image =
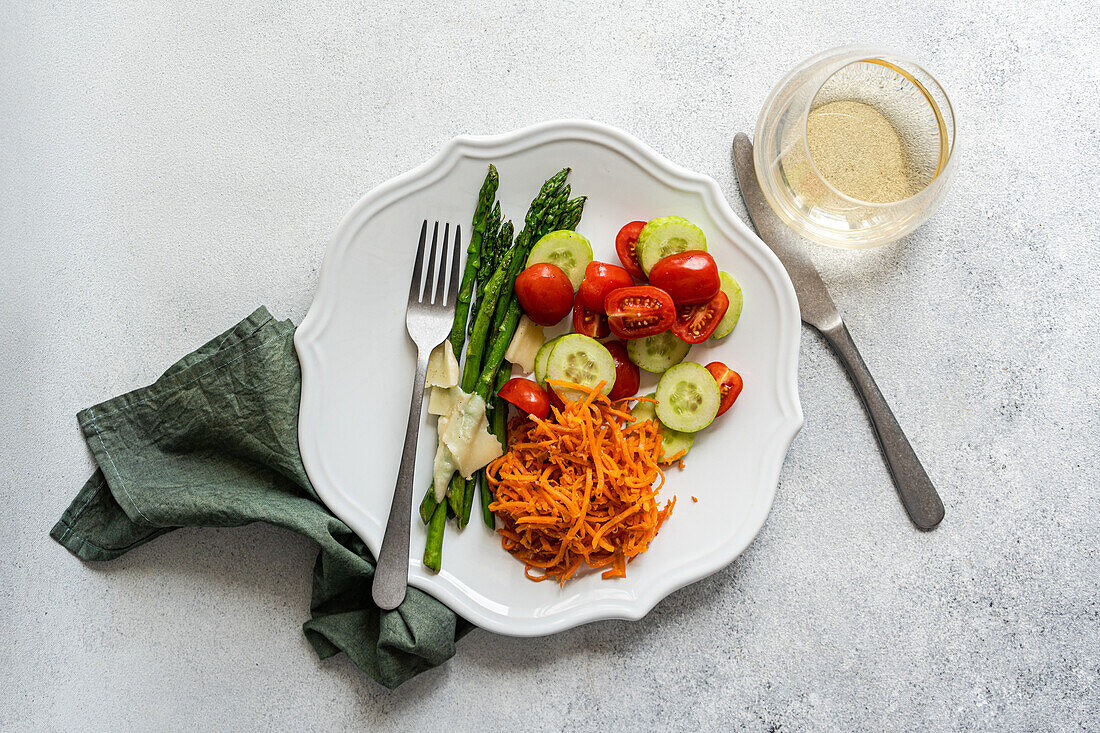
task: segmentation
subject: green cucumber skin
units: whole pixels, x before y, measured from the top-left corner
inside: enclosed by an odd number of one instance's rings
[[[637,421],[652,420],[656,420],[655,403],[644,401],[639,401],[631,408],[631,414]],[[650,393],[644,396],[655,400],[655,393]]]
[[[683,361],[690,350],[690,345],[680,339],[669,331],[638,339],[631,339],[626,342],[628,355],[630,359],[634,364],[648,372],[659,374],[664,372],[669,368]],[[648,345],[657,341],[671,339],[670,343],[674,349],[667,357],[650,353]]]
[[[721,289],[729,299],[729,307],[710,338],[714,340],[724,338],[730,334],[739,321],[743,305],[743,293],[738,281],[729,274],[723,271],[719,271]]]
[[[663,257],[679,252],[692,250],[707,251],[705,234],[693,223],[683,217],[667,216],[650,220],[640,232],[636,247],[639,264],[647,275],[652,267]],[[668,234],[670,229],[679,231],[674,231],[681,243],[670,247],[668,243]]]
[[[694,437],[694,433],[673,430],[660,422],[660,427],[662,438],[662,457],[658,460],[663,463],[670,463],[674,460],[679,460],[688,454],[693,446]],[[665,456],[674,455],[683,449],[683,453],[674,459],[666,459]]]
[[[583,279],[586,267],[593,259],[593,253],[590,242],[583,236],[572,230],[554,230],[541,237],[532,248],[525,264],[529,268],[532,264],[547,263],[560,267],[570,280],[575,293]],[[563,250],[571,258],[571,262],[564,262],[560,256],[554,256]]]
[[[616,379],[615,361],[605,346],[594,339],[585,335],[573,333],[559,337],[547,361],[547,379],[578,382],[565,375],[563,362],[567,357],[568,351],[586,350],[597,363],[597,370],[599,374],[599,381],[605,381],[602,394],[608,394],[614,386]],[[565,399],[578,399],[581,395],[574,390],[567,390],[558,389],[559,394]]]
[[[546,374],[547,370],[546,366],[552,351],[554,347],[561,337],[559,336],[546,341],[540,348],[536,354],[534,374],[537,383],[542,387],[546,387]]]
[[[656,415],[656,405],[652,402],[638,401],[631,410],[631,414],[637,421],[656,420],[660,428],[662,439],[662,457],[657,460],[664,463],[672,462],[663,458],[664,455],[670,453],[674,454],[680,450],[684,450],[684,454],[678,457],[681,458],[689,452],[693,446],[694,434],[680,431],[673,430],[660,422]],[[655,393],[649,393],[646,397],[655,399]],[[666,449],[671,442],[674,450],[670,451]]]
[[[708,426],[715,419],[721,401],[717,384],[708,370],[695,362],[685,362],[674,366],[665,372],[657,386],[656,393],[658,401],[656,412],[658,419],[670,428],[682,432],[694,433]],[[695,387],[700,401],[691,414],[685,414],[677,409],[676,389],[680,384],[685,382]]]

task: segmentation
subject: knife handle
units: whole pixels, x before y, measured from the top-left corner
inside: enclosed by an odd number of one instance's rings
[[[862,358],[846,326],[843,322],[821,332],[841,361],[864,404],[901,501],[912,521],[919,529],[927,531],[936,527],[944,517],[944,505]]]

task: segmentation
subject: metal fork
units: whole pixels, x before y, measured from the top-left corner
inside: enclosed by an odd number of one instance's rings
[[[429,223],[426,219],[422,226],[412,277],[406,314],[407,331],[417,347],[417,364],[402,456],[388,520],[373,579],[372,594],[375,603],[383,610],[393,610],[404,600],[407,591],[413,484],[418,437],[429,352],[449,335],[456,308],[459,278],[459,260],[461,248],[461,228],[456,224],[448,274],[447,270],[450,224],[445,224],[441,252],[438,258],[439,222],[435,223],[429,255],[425,259],[425,247]],[[428,273],[422,278],[426,259]]]

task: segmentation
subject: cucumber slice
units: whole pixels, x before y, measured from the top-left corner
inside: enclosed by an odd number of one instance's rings
[[[670,429],[658,420],[662,437],[662,455],[659,461],[665,463],[682,458],[691,448],[693,444],[693,434]],[[638,402],[631,410],[631,415],[639,421],[650,420],[656,420],[655,403],[649,402]],[[647,397],[654,398],[655,394],[650,392]],[[666,459],[665,456],[676,456],[672,459]]]
[[[721,399],[717,384],[708,370],[696,363],[686,362],[670,367],[660,379],[656,391],[657,404],[656,415],[661,422],[670,428],[683,432],[695,432],[704,428],[711,423],[717,414]]]
[[[662,373],[672,366],[681,362],[685,358],[691,346],[670,332],[666,331],[661,333],[646,337],[627,340],[626,345],[628,355],[631,361],[644,370],[654,373]]]
[[[652,267],[661,259],[672,254],[692,250],[707,251],[706,238],[702,230],[683,217],[668,216],[654,219],[648,222],[640,232],[636,247],[639,263],[647,275]]]
[[[693,447],[694,433],[673,430],[661,423],[662,454],[658,462],[669,463],[684,457]]]
[[[549,263],[560,267],[568,277],[575,293],[583,279],[586,267],[593,259],[592,247],[585,237],[572,230],[556,230],[548,233],[538,240],[532,249],[526,263],[526,267],[539,263]]]
[[[615,385],[616,369],[614,360],[607,348],[591,337],[579,334],[569,334],[559,338],[547,361],[547,379],[562,380],[594,388],[601,381],[605,382],[602,392],[607,395]],[[562,399],[575,400],[583,397],[583,393],[576,390],[565,388],[555,388]]]
[[[641,401],[636,403],[631,410],[631,414],[638,421],[652,420],[656,418],[655,407],[655,403]],[[655,398],[655,393],[649,393],[646,397],[651,398]]]
[[[742,290],[738,282],[730,274],[719,270],[720,288],[727,296],[729,300],[729,307],[710,338],[715,339],[725,338],[731,332],[737,324],[740,316],[743,304],[743,297]]]
[[[545,383],[547,371],[547,362],[554,347],[561,337],[559,336],[545,342],[539,349],[535,356],[534,375],[536,380],[541,386],[546,387]]]

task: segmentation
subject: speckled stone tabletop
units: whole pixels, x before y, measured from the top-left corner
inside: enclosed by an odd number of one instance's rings
[[[1100,496],[1098,371],[1100,296],[1100,35],[1096,4],[1068,2],[609,2],[349,2],[141,5],[8,0],[0,5],[0,415],[0,545],[0,730],[646,730],[1100,730]],[[261,305],[298,322],[311,301],[326,242],[343,213],[367,190],[427,159],[455,134],[501,132],[553,117],[591,118],[622,127],[679,164],[715,177],[740,215],[745,213],[727,157],[733,133],[752,129],[764,97],[786,69],[819,50],[849,42],[885,44],[924,62],[951,92],[961,123],[961,164],[950,196],[927,225],[899,243],[866,253],[814,250],[814,256],[866,359],[944,498],[947,520],[930,535],[914,531],[899,505],[859,402],[822,339],[804,330],[799,373],[806,424],[789,452],[771,515],[755,543],[728,568],[667,598],[642,621],[598,623],[540,639],[513,639],[476,631],[460,642],[456,658],[391,693],[342,658],[319,662],[303,637],[314,548],[298,537],[266,526],[174,532],[111,563],[83,565],[46,536],[93,466],[73,416],[78,409],[150,382],[166,365]]]

